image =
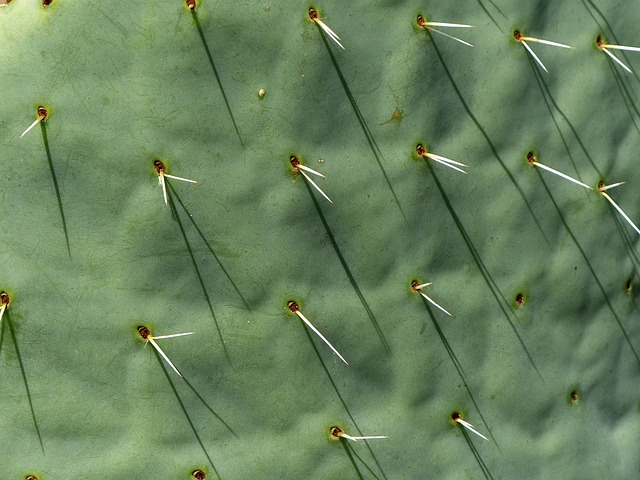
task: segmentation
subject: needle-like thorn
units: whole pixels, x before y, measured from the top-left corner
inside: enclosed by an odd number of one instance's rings
[[[293,170],[303,175],[304,178],[326,199],[331,203],[333,203],[332,201],[312,179],[306,172],[316,175],[320,177],[325,178],[323,174],[302,164],[299,158],[295,156],[290,156],[290,162]]]
[[[349,365],[345,359],[337,350],[320,332],[301,312],[297,303],[293,301],[288,302],[288,307],[290,311],[298,316],[313,332],[321,338],[340,359],[347,365]]]
[[[344,50],[345,48],[341,43],[340,37],[330,28],[323,22],[319,18],[316,10],[310,7],[309,12],[309,18],[314,22],[338,45]]]
[[[458,417],[454,419],[454,422],[458,423],[468,430],[486,440],[488,440],[488,438],[482,434],[477,431],[471,424],[465,421],[461,418],[458,415]]]
[[[182,333],[166,335],[158,336],[153,336],[147,327],[141,326],[137,329],[141,337],[145,340],[145,344],[150,343],[175,372],[181,377],[183,376],[164,352],[158,345],[155,340],[159,339],[163,339],[172,338],[189,335],[191,335],[195,332]]]
[[[447,315],[452,316],[448,311],[438,304],[427,295],[424,293],[423,288],[432,284],[430,283],[432,282],[420,284],[414,281],[412,285],[413,290],[424,298],[430,303],[442,311]]]

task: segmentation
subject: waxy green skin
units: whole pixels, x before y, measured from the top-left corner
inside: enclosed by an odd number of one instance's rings
[[[638,288],[638,237],[601,196],[527,164],[526,153],[533,150],[539,161],[590,184],[627,182],[609,193],[633,220],[640,222],[640,174],[635,161],[640,142],[638,79],[612,63],[593,43],[600,33],[611,43],[639,46],[637,3],[513,1],[489,2],[360,1],[231,3],[204,0],[193,15],[183,2],[55,1],[45,9],[38,1],[14,0],[0,11],[0,62],[2,66],[0,286],[13,300],[2,321],[0,359],[0,469],[3,478],[67,479],[81,477],[187,479],[197,467],[223,478],[632,478],[640,469],[638,433],[640,426]],[[157,341],[189,384],[160,362],[135,331],[140,324],[158,335],[195,331],[192,336]],[[514,28],[527,35],[573,45],[573,50],[530,44],[550,72],[542,73],[512,36]],[[197,186],[173,181],[175,212],[164,204],[153,163],[162,159],[170,174],[200,181]],[[333,201],[332,206],[292,172],[288,158],[294,154],[327,177],[317,182]],[[472,24],[474,29],[442,29],[475,45],[472,49],[439,35],[430,36],[415,23],[419,13],[430,21]],[[306,316],[350,362],[347,367],[286,308],[295,299]],[[353,444],[354,461],[328,431],[335,424],[351,435],[388,435],[388,439]],[[415,145],[468,165],[467,176],[417,157]],[[469,436],[485,466],[480,466],[451,414],[456,411],[492,440]],[[307,14],[310,5],[341,38],[345,51],[328,41]],[[20,139],[41,104],[49,110],[46,128],[50,166],[40,125]],[[454,315],[430,309],[410,287],[412,281],[433,282],[424,292]],[[635,71],[640,71],[640,54],[613,52]],[[354,282],[378,323],[383,342],[354,288]],[[445,337],[460,366],[458,371],[441,338]],[[201,38],[205,38],[219,78],[209,61]],[[371,133],[365,134],[352,100]]]

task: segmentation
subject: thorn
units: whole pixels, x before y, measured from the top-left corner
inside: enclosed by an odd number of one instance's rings
[[[169,174],[163,173],[163,176],[176,180],[197,184],[199,182],[195,180],[192,180],[181,177],[174,176]]]
[[[640,235],[640,230],[624,211],[617,204],[605,191],[607,190],[623,184],[625,182],[618,182],[620,183],[612,184],[607,186],[602,184],[598,186],[598,190],[601,195],[615,208],[627,223]]]
[[[544,64],[542,62],[525,41],[521,41],[522,44],[525,48],[546,73],[548,73],[548,71]]]
[[[171,175],[166,173],[166,166],[160,160],[156,160],[154,163],[155,170],[158,175],[158,180],[159,184],[162,188],[164,201],[166,206],[168,203],[167,192],[165,180],[165,177],[181,181],[192,183],[198,183],[197,181]]]
[[[599,49],[609,56],[611,59],[617,63],[625,70],[629,73],[633,73],[631,69],[619,59],[608,50],[609,49],[640,52],[640,47],[634,47],[621,45],[617,45],[607,44],[605,40],[600,35],[596,39],[596,43]]]
[[[458,414],[457,416],[453,417],[453,421],[461,425],[473,433],[477,435],[486,440],[488,440],[488,438],[484,436],[484,435],[480,433],[469,423],[463,420]]]
[[[334,203],[311,178],[311,177],[305,173],[308,172],[314,174],[323,178],[325,178],[324,175],[302,164],[299,158],[292,155],[290,158],[290,162],[292,166],[293,170],[303,175],[304,178],[323,196],[331,203]]]
[[[146,338],[158,352],[179,376],[182,377],[182,375],[168,357],[163,351],[157,344],[154,339],[155,338],[150,336]]]
[[[605,191],[616,187],[624,184],[626,182],[617,182],[619,183],[612,184],[607,186],[603,185],[599,187],[599,191]]]
[[[188,333],[183,333],[167,335],[159,336],[153,336],[153,339],[160,339],[173,338],[178,337],[191,335],[195,333],[196,332],[186,332]]]
[[[574,183],[590,190],[594,190],[592,187],[582,182],[567,175],[552,168],[542,164],[537,161],[535,156],[531,151],[527,155],[528,162],[532,165],[536,166],[540,168],[563,178]]]
[[[423,288],[431,284],[431,282],[428,283],[418,284],[418,282],[414,281],[411,286],[414,291],[419,294],[424,298],[430,303],[442,311],[447,315],[452,316],[448,311],[438,304],[422,291]]]
[[[351,436],[345,433],[341,428],[336,426],[330,429],[331,435],[337,438],[343,438],[354,441],[364,440],[377,439],[385,439],[389,436],[382,436],[378,435],[372,436]]]
[[[312,169],[306,166],[301,163],[298,163],[296,167],[297,168],[304,170],[310,173],[314,174],[323,178],[325,178],[325,176],[319,172]]]
[[[426,153],[427,157],[447,167],[451,168],[464,174],[468,173],[453,165],[459,165],[464,167],[468,167],[465,165],[460,163],[441,156],[430,153]]]
[[[573,47],[572,46],[556,42],[540,39],[532,37],[522,36],[520,41],[529,41],[543,44],[557,47],[569,49],[573,49]]]
[[[635,47],[619,45],[610,44],[606,44],[603,48],[630,51],[640,52],[640,47]]]
[[[298,304],[294,301],[289,301],[287,305],[290,311],[295,314],[315,333],[322,339],[341,360],[347,365],[349,365],[348,363],[340,353],[333,346],[319,331],[302,313],[299,308]]]
[[[309,12],[309,18],[321,27],[324,32],[337,44],[344,50],[345,48],[340,42],[341,40],[339,36],[323,22],[319,19],[316,10],[310,7]]]
[[[633,73],[632,70],[605,48],[601,48],[601,50],[617,63],[625,70],[629,73]]]
[[[352,436],[345,434],[347,433],[342,433],[342,434],[338,436],[354,441],[362,440],[377,439],[382,439],[389,438],[386,436]]]
[[[545,72],[549,73],[547,69],[539,58],[528,45],[527,41],[544,44],[546,45],[563,48],[571,49],[574,48],[568,45],[556,42],[541,39],[533,37],[528,37],[523,35],[519,30],[515,30],[513,35],[514,35],[515,40],[521,43],[534,59],[542,68]]]
[[[421,144],[416,145],[416,151],[419,156],[423,158],[428,158],[447,167],[455,170],[464,174],[468,173],[462,169],[455,166],[463,167],[467,168],[467,165],[461,163],[442,156],[431,153]]]
[[[38,124],[45,121],[48,115],[48,113],[45,107],[41,106],[39,106],[37,110],[37,117],[35,121],[21,134],[20,138],[24,137],[24,136]]]
[[[165,179],[163,174],[159,174],[159,182],[161,186],[163,192],[163,196],[165,205],[168,205],[167,197],[167,193],[166,188]]]
[[[426,25],[429,26],[449,27],[458,28],[474,28],[474,26],[473,25],[463,24],[450,23],[438,22],[426,22]]]
[[[152,336],[150,330],[144,326],[140,326],[137,330],[140,335],[145,341],[145,348],[147,343],[150,343],[175,372],[182,378],[182,375],[168,357],[154,340],[158,339],[162,339],[171,338],[189,335],[192,335],[194,332],[183,333],[167,335],[159,336]]]
[[[461,24],[442,22],[428,22],[422,15],[418,15],[417,20],[418,25],[421,27],[437,33],[466,45],[466,46],[473,47],[473,45],[457,37],[453,36],[432,27],[459,28],[473,28],[474,26],[465,24]]]

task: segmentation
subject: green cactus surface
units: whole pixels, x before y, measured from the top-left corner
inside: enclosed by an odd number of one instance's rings
[[[639,2],[599,0],[483,0],[265,1],[165,0],[160,2],[3,0],[0,10],[1,111],[0,357],[0,479],[426,479],[632,479],[640,475],[640,324],[639,320],[640,216],[640,51],[618,50],[615,45],[640,47]],[[306,318],[344,358],[345,362],[306,323]],[[474,28],[439,26],[431,22],[466,24]],[[542,39],[568,45],[570,49],[538,42]],[[341,48],[322,25],[339,35]],[[354,441],[347,436],[387,436]]]

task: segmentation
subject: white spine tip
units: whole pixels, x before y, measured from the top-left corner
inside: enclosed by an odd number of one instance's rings
[[[335,354],[347,365],[349,365],[345,358],[340,354],[337,350],[320,332],[302,313],[300,310],[295,310],[294,312],[313,332],[323,340],[323,341],[333,352]]]
[[[310,176],[305,173],[305,170],[310,170],[313,172],[311,169],[306,168],[302,169],[303,165],[298,165],[299,171],[308,182],[322,195],[325,199],[331,203],[333,203],[332,201],[324,191],[312,180]],[[324,176],[316,172],[314,172],[322,177],[324,177]]]
[[[486,440],[488,440],[488,438],[476,430],[474,426],[460,418],[461,417],[457,417],[454,421],[458,423],[468,430],[480,437]]]

